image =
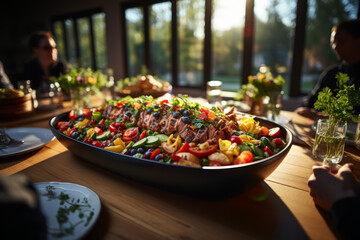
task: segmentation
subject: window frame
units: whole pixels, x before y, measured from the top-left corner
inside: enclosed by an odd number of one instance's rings
[[[137,7],[142,7],[144,12],[144,45],[145,57],[144,61],[147,68],[151,71],[150,60],[149,16],[149,7],[154,4],[165,2],[172,2],[172,37],[171,41],[172,47],[172,55],[171,59],[172,63],[172,81],[174,87],[182,87],[200,89],[206,89],[206,83],[211,80],[212,59],[212,48],[211,19],[213,8],[213,0],[205,0],[205,22],[204,31],[205,35],[204,42],[204,49],[203,60],[204,64],[203,75],[203,84],[199,86],[178,86],[178,62],[177,53],[178,49],[177,26],[177,0],[136,0],[129,2],[125,2],[121,4],[122,35],[124,40],[123,44],[124,54],[124,62],[125,76],[128,76],[128,64],[126,59],[128,59],[127,38],[126,20],[125,13],[127,9]],[[293,57],[291,61],[290,78],[289,97],[298,97],[304,95],[301,91],[301,85],[303,61],[305,42],[306,26],[308,6],[308,0],[297,0],[296,7],[296,16],[293,49]],[[256,0],[246,0],[244,35],[244,50],[242,58],[243,62],[243,66],[239,73],[239,84],[247,84],[247,76],[251,75],[253,52],[255,19],[254,6]],[[360,0],[357,14],[360,19]]]
[[[78,62],[81,56],[79,41],[79,35],[77,23],[77,20],[81,18],[86,18],[89,22],[90,33],[91,61],[91,68],[97,70],[98,68],[96,58],[95,39],[93,21],[92,16],[99,13],[105,13],[102,8],[94,8],[94,9],[72,13],[55,16],[51,18],[51,29],[54,33],[54,23],[59,21],[62,23],[63,39],[65,51],[65,55],[68,60],[69,58],[69,48],[67,42],[67,34],[65,28],[65,21],[71,19],[74,23],[75,48],[75,53],[77,64],[78,66],[79,64]]]

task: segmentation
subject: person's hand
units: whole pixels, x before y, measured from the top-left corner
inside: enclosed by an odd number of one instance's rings
[[[313,174],[309,177],[308,181],[308,185],[310,188],[310,194],[313,198],[314,202],[319,206],[325,210],[330,211],[332,206],[336,201],[344,198],[356,196],[356,192],[359,184],[355,179],[352,172],[353,164],[346,164],[340,168],[337,173],[332,173],[330,168],[326,166],[313,166]]]

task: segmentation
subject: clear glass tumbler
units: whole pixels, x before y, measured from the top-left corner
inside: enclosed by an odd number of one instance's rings
[[[325,161],[332,163],[339,163],[342,159],[344,151],[345,144],[345,140],[347,128],[347,124],[337,123],[330,122],[328,119],[320,119],[317,124],[315,140],[313,148],[313,154],[315,158],[319,158]]]

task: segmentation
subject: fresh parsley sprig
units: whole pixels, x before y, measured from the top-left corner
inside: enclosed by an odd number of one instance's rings
[[[314,105],[315,109],[322,112],[325,115],[330,117],[335,121],[344,123],[350,120],[354,122],[358,122],[358,115],[355,114],[354,106],[360,106],[360,89],[356,89],[354,84],[350,86],[347,86],[347,82],[349,81],[349,76],[345,73],[339,72],[336,76],[338,89],[333,92],[327,86],[318,94],[318,98]]]

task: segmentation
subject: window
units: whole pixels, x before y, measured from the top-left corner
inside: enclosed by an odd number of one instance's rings
[[[327,67],[338,62],[335,55],[331,49],[330,44],[330,39],[331,29],[333,25],[347,19],[351,18],[353,19],[357,17],[359,5],[359,0],[346,0],[329,1],[325,2],[317,0],[309,0],[309,5],[307,17],[306,38],[304,53],[302,78],[301,81],[301,92],[306,93],[311,91],[314,87],[322,71]]]
[[[233,91],[240,88],[240,84],[239,77],[242,66],[243,40],[243,36],[245,20],[245,0],[213,0],[213,13],[211,21],[212,25],[212,63],[211,80],[218,80],[222,81],[222,89],[228,91]]]
[[[286,85],[283,87],[284,95],[287,95],[290,81],[290,72],[292,57],[292,40],[294,35],[295,21],[296,0],[273,0],[269,1],[259,0],[255,0],[255,5],[254,9],[255,15],[255,27],[252,75],[256,74],[259,70],[260,66],[264,64],[269,67],[274,76],[280,74],[286,81]]]
[[[103,70],[107,69],[106,54],[105,15],[101,10],[97,9],[91,11],[76,13],[64,16],[55,17],[52,21],[52,25],[55,39],[59,50],[59,57],[63,58],[74,67],[91,67],[94,69],[99,69]]]
[[[308,93],[313,87],[320,72],[327,66],[336,60],[331,54],[331,49],[328,44],[330,32],[330,26],[346,18],[356,18],[359,14],[359,0],[336,0],[332,1],[314,0],[174,0],[150,0],[144,1],[134,0],[122,4],[124,26],[125,53],[128,60],[125,67],[127,76],[133,76],[142,73],[145,65],[151,74],[157,75],[172,83],[174,87],[191,87],[204,89],[208,80],[221,80],[223,84],[223,89],[229,91],[236,91],[240,88],[242,83],[247,83],[247,75],[258,73],[261,63],[269,66],[274,75],[282,74],[286,81],[284,89],[286,96],[297,96]]]

